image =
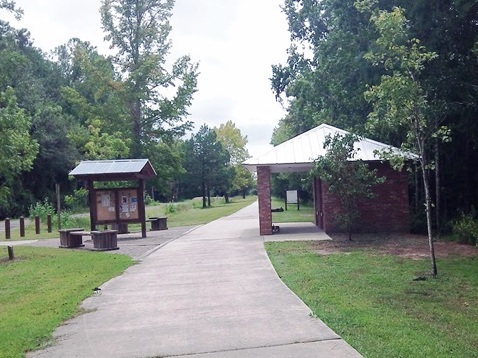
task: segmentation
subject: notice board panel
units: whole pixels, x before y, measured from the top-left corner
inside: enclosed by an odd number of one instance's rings
[[[137,189],[120,189],[119,192],[119,207],[120,219],[124,219],[135,220],[139,219],[138,198]]]
[[[296,190],[288,190],[286,193],[286,199],[288,204],[297,204],[298,202],[298,191]]]
[[[115,190],[101,190],[96,192],[96,204],[97,220],[101,221],[116,220],[116,205]]]

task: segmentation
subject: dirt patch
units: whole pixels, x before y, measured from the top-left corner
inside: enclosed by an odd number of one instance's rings
[[[330,241],[322,241],[316,243],[316,252],[320,254],[330,254],[340,252],[350,252],[359,249],[364,249],[373,250],[380,254],[389,254],[407,258],[416,259],[428,258],[430,254],[427,236],[415,235],[403,235],[357,234],[353,236],[353,241],[349,241],[347,235],[343,234],[328,234],[334,240]],[[454,242],[440,240],[435,242],[435,254],[437,258],[456,257],[467,257],[478,256],[478,247],[474,246],[461,244]]]

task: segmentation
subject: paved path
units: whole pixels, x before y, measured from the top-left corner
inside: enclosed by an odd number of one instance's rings
[[[263,239],[258,234],[257,204],[253,204],[237,213],[200,227],[163,246],[143,259],[140,264],[131,267],[123,275],[104,284],[99,292],[83,302],[85,313],[69,321],[54,333],[57,341],[52,347],[29,354],[28,357],[190,357],[194,358],[239,357],[360,357],[358,353],[318,319],[312,318],[309,309],[284,285],[275,272],[264,250]]]

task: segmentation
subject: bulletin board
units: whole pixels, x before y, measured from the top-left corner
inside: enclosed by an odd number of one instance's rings
[[[138,200],[137,189],[125,189],[123,190],[119,190],[119,213],[120,219],[125,220],[135,220],[139,219]]]
[[[123,221],[134,220],[136,221],[140,219],[138,204],[138,191],[137,187],[132,189],[113,189],[97,190],[95,191],[96,205],[96,221],[101,222],[108,222],[120,220]]]
[[[96,206],[97,220],[104,221],[116,220],[116,197],[114,190],[103,190],[99,191],[96,191]]]

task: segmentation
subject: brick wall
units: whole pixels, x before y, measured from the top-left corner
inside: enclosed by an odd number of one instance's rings
[[[399,172],[392,169],[388,163],[381,163],[371,162],[368,166],[372,169],[378,169],[378,176],[386,176],[386,182],[375,186],[374,191],[377,196],[372,199],[362,199],[359,204],[361,214],[356,231],[359,232],[409,232],[410,228],[409,215],[409,207],[407,175],[405,171]],[[322,183],[324,222],[324,228],[326,232],[334,232],[343,231],[338,225],[335,219],[338,213],[342,212],[342,206],[337,195],[329,193],[327,185]]]
[[[270,177],[271,175],[269,166],[257,166],[257,183],[258,193],[259,215],[260,235],[272,235],[272,224],[271,201],[271,182]]]

